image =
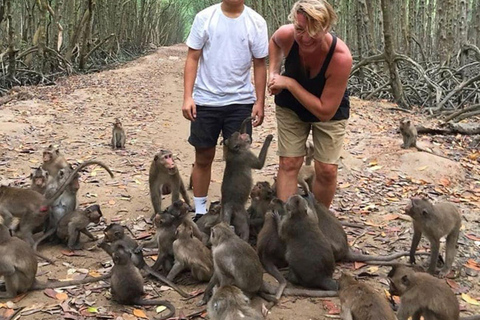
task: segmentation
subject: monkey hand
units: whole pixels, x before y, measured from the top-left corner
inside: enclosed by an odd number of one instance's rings
[[[141,244],[137,246],[133,251],[134,254],[138,254],[142,253],[143,249],[143,244]]]
[[[266,140],[268,141],[272,141],[273,137],[272,133],[271,135],[270,133],[268,136],[267,134]]]

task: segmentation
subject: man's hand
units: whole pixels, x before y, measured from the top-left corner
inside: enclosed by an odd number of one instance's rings
[[[196,117],[196,106],[194,101],[192,97],[184,99],[182,110],[183,115],[186,119],[191,121],[195,121]]]
[[[252,122],[253,127],[255,127],[259,126],[263,123],[264,115],[264,102],[259,102],[257,101],[253,106],[251,115],[253,119],[253,124]]]

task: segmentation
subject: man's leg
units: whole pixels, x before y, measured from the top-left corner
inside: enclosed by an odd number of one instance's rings
[[[196,214],[204,214],[207,212],[206,203],[209,186],[211,179],[211,168],[212,164],[215,154],[215,147],[208,148],[195,148],[195,161],[194,166],[192,172],[192,182]]]
[[[276,192],[278,198],[285,202],[292,195],[297,193],[297,179],[298,173],[303,163],[304,158],[303,156],[297,157],[285,157],[279,156],[279,167],[276,184]]]
[[[338,166],[335,164],[329,164],[315,161],[315,178],[313,184],[313,192],[315,196],[316,200],[323,204],[328,208],[329,208],[333,199],[336,190],[337,178],[337,172]]]

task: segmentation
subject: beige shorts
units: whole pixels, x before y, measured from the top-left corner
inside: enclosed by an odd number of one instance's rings
[[[306,142],[310,132],[312,132],[314,147],[314,159],[320,162],[330,164],[338,164],[343,146],[343,142],[346,131],[346,127],[348,120],[336,120],[325,122],[304,122],[300,120],[296,113],[290,109],[282,107],[276,106],[277,129],[278,137],[278,148],[277,155],[284,157],[297,157],[306,155]]]

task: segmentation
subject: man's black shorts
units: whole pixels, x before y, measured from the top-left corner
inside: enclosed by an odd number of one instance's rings
[[[221,131],[224,139],[228,139],[234,132],[239,131],[241,123],[248,117],[251,116],[253,104],[233,104],[231,105],[217,107],[205,106],[196,106],[197,115],[196,120],[191,122],[190,135],[188,140],[190,144],[197,148],[207,148],[216,146]],[[252,127],[250,122],[246,126],[247,132],[251,137],[252,131]]]

